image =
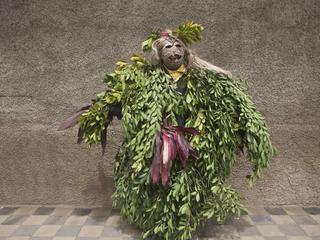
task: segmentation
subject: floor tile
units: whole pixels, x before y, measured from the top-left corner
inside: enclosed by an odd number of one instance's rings
[[[37,208],[34,212],[33,215],[49,215],[53,212],[55,208],[47,207],[41,207]]]
[[[67,218],[64,216],[50,216],[45,220],[44,224],[47,225],[63,225],[65,222]]]
[[[69,216],[66,220],[64,224],[65,225],[83,225],[86,221],[88,217],[89,216]]]
[[[25,216],[32,215],[35,210],[35,208],[33,207],[20,207],[16,209],[17,210],[13,212],[12,215],[21,215]]]
[[[320,237],[320,229],[319,225],[301,225],[301,227],[305,232],[307,236],[316,237]]]
[[[273,236],[269,237],[264,237],[264,240],[286,240],[288,239],[284,236]]]
[[[287,215],[287,213],[283,208],[279,207],[265,207],[265,209],[269,214],[274,215]]]
[[[74,240],[77,238],[75,237],[53,237],[53,239],[51,240]]]
[[[249,215],[243,215],[245,216],[241,216],[241,217],[236,223],[236,225],[242,225],[240,226],[244,225],[248,226],[253,225],[253,223]]]
[[[259,236],[261,235],[257,228],[255,227],[257,226],[243,226],[237,229],[237,230],[240,236]]]
[[[121,231],[120,227],[114,226],[105,226],[101,235],[103,237],[121,237],[123,236],[122,229]]]
[[[80,237],[100,237],[104,229],[104,226],[83,226],[80,231],[78,235]]]
[[[269,215],[267,211],[263,208],[265,207],[249,207],[247,208],[248,210],[249,215]]]
[[[30,236],[30,237],[38,230],[39,226],[34,226],[22,225],[18,227],[13,234],[15,236]]]
[[[27,217],[27,216],[12,215],[10,216],[4,220],[1,224],[4,225],[18,225],[25,221]]]
[[[284,207],[284,209],[287,213],[289,215],[307,215],[307,214],[303,209],[302,207],[294,206],[287,206],[289,207]]]
[[[227,225],[218,225],[220,226],[216,226],[217,231],[215,233],[215,237],[219,239],[240,239],[240,238],[239,234],[235,226]]]
[[[62,216],[66,217],[66,216],[70,215],[74,208],[61,207],[57,207],[52,213],[51,216]]]
[[[312,218],[319,224],[320,224],[320,215],[311,215]]]
[[[125,224],[125,223],[121,217],[122,216],[117,215],[113,215],[109,217],[106,222],[106,225],[111,226],[116,226]]]
[[[260,235],[267,236],[284,236],[284,234],[279,230],[278,226],[274,225],[259,225],[261,226],[257,226],[258,231],[262,234]]]
[[[111,210],[107,208],[95,208],[90,212],[90,216],[107,216],[107,217],[111,215]]]
[[[0,224],[2,224],[2,222],[6,220],[10,215],[0,215]]]
[[[272,215],[271,218],[273,222],[279,225],[286,224],[296,224],[296,222],[290,217],[292,216],[284,215]]]
[[[312,238],[305,236],[287,236],[287,239],[290,240],[314,240]]]
[[[264,225],[269,224],[267,225],[273,224],[274,224],[274,223],[270,215],[252,215],[254,216],[250,216],[251,220],[252,220],[253,224],[258,225]]]
[[[71,215],[76,216],[85,216],[89,215],[92,210],[88,208],[75,208],[71,213]]]
[[[108,218],[107,216],[89,216],[86,221],[85,224],[86,225],[105,225]]]
[[[294,221],[298,224],[303,225],[316,225],[317,223],[313,218],[307,215],[303,215],[301,216],[297,215],[295,216],[291,216]]]
[[[56,234],[56,236],[65,236],[63,237],[72,236],[77,236],[80,231],[82,227],[83,226],[62,226],[58,231]]]
[[[25,221],[21,224],[24,225],[39,225],[43,224],[48,217],[49,216],[36,216],[32,215],[28,217],[27,217]]]
[[[99,238],[99,240],[127,240],[125,238],[121,237],[103,237]]]
[[[304,207],[303,210],[309,214],[314,215],[320,215],[320,207]]]
[[[61,227],[62,226],[56,225],[44,225],[40,226],[38,230],[35,232],[33,236],[38,237],[53,237]]]
[[[6,237],[11,235],[18,227],[18,225],[0,225],[0,237]]]
[[[0,215],[8,215],[13,213],[17,208],[18,207],[0,207]]]
[[[280,231],[287,236],[306,236],[304,231],[301,229],[299,225],[295,225],[292,224],[288,225],[282,225],[278,226]]]
[[[263,237],[259,236],[241,236],[240,239],[243,240],[265,240]]]
[[[31,240],[52,240],[52,237],[33,237],[35,236],[31,237]]]
[[[8,237],[7,240],[30,240],[31,238],[32,237],[22,236],[11,236],[13,237]]]
[[[121,218],[117,209],[97,208],[81,208],[59,207],[55,208],[51,207],[42,207],[38,208],[34,207],[2,207],[0,217],[0,240],[14,239],[19,240],[88,240],[138,240],[141,234],[141,230],[127,223]],[[234,218],[228,218],[223,225],[219,225],[212,217],[203,228],[199,228],[194,240],[238,240],[320,240],[320,216],[317,212],[319,208],[315,207],[308,207],[288,206],[286,207],[260,207],[248,208],[250,214],[242,216],[238,219]]]

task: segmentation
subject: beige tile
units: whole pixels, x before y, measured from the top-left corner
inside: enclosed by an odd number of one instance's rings
[[[33,216],[29,216],[22,224],[23,225],[40,225],[44,223],[44,221],[50,216],[41,215],[37,216],[39,215],[31,215]]]
[[[307,235],[312,237],[319,236],[320,236],[320,226],[318,225],[300,225],[301,228],[305,231]]]
[[[56,232],[60,229],[61,226],[57,225],[44,225],[42,226],[35,232],[33,236],[36,237],[51,237],[55,236]]]
[[[111,209],[109,208],[96,208],[92,209],[92,210],[90,214],[90,216],[109,216],[111,212]]]
[[[31,238],[32,237],[20,236],[13,236],[6,239],[9,240],[30,240]]]
[[[301,208],[303,207],[293,206],[289,206],[287,207],[283,207],[283,208],[288,214],[289,215],[307,215],[307,213]]]
[[[14,215],[32,215],[32,213],[37,209],[33,207],[21,207],[17,209],[13,214]]]
[[[264,240],[264,238],[259,236],[243,236],[239,239],[244,240]]]
[[[64,224],[65,225],[83,225],[87,219],[89,217],[87,216],[69,216]]]
[[[290,240],[313,240],[309,237],[305,236],[287,236],[287,239]]]
[[[320,215],[310,215],[316,222],[320,224]],[[0,222],[1,222],[1,221],[0,220]]]
[[[54,216],[68,216],[73,210],[73,208],[61,207],[57,207],[52,213],[51,215]]]
[[[80,237],[97,237],[101,236],[101,234],[103,230],[104,227],[102,226],[83,226],[80,231],[78,235]]]
[[[9,240],[30,240],[31,238],[32,237],[20,236],[13,236],[6,239]]]
[[[269,215],[269,213],[262,207],[249,207],[247,208],[248,210],[248,214],[251,215]]]
[[[18,225],[0,225],[0,237],[7,237],[11,235],[18,227]]]
[[[282,224],[295,224],[295,222],[290,216],[282,215],[271,215],[272,220],[277,224],[281,225]]]
[[[264,236],[284,236],[284,235],[279,229],[276,225],[261,225],[259,226],[260,225],[256,226],[259,232]]]
[[[99,240],[123,240],[123,238],[121,237],[103,237],[99,238]]]
[[[249,215],[244,215],[242,216],[241,216],[239,221],[238,222],[239,225],[253,225],[253,224],[252,220]]]
[[[107,219],[106,224],[108,226],[114,226],[123,225],[124,223],[124,222],[120,215],[113,215],[111,216]]]
[[[51,240],[74,240],[77,238],[75,237],[55,237]]]
[[[0,215],[0,224],[10,216],[8,215]]]

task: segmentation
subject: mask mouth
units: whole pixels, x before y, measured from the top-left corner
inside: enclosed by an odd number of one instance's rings
[[[175,60],[180,60],[182,56],[178,54],[173,54],[175,55],[171,55],[169,58],[169,59],[174,61]]]

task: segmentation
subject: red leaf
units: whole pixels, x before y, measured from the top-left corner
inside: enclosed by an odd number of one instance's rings
[[[189,149],[187,145],[188,144],[184,137],[183,133],[179,131],[175,136],[175,140],[177,145],[178,153],[181,163],[184,168],[186,167],[186,163],[189,155]]]
[[[83,132],[81,128],[79,126],[77,140],[77,144],[81,144],[83,140]]]
[[[105,124],[104,128],[101,132],[101,139],[102,155],[106,154],[105,153],[106,146],[107,142],[107,130],[108,124]]]
[[[162,164],[162,169],[161,176],[162,184],[163,186],[167,186],[169,181],[170,173],[170,162],[165,163],[167,164]]]
[[[160,133],[159,133],[155,136],[154,149],[154,156],[151,169],[151,174],[153,183],[157,183],[159,180],[161,172],[161,165],[162,155],[161,157],[162,142]]]
[[[163,143],[162,146],[162,162],[163,164],[167,164],[169,161],[171,156],[170,147],[171,141],[169,136],[163,131],[162,134]]]
[[[201,133],[195,128],[188,128],[179,126],[175,127],[183,132],[188,133],[194,135],[198,135]]]
[[[58,129],[59,130],[63,130],[67,129],[76,125],[80,117],[85,111],[89,109],[91,105],[86,105],[88,106],[85,106],[80,109],[74,114],[68,118],[62,123]]]

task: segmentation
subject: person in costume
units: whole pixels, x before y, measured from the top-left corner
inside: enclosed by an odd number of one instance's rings
[[[107,128],[114,116],[122,120],[125,135],[123,143],[115,159],[114,168],[115,191],[112,197],[114,207],[119,208],[122,216],[129,222],[136,225],[142,229],[142,240],[151,236],[155,239],[177,239],[186,240],[192,238],[192,234],[200,224],[213,217],[220,223],[229,215],[238,217],[246,211],[241,202],[241,195],[226,183],[240,150],[252,164],[252,174],[247,176],[250,186],[261,176],[261,170],[269,165],[271,157],[275,155],[275,149],[272,145],[265,120],[255,107],[242,82],[233,78],[230,73],[203,60],[194,54],[189,48],[190,44],[201,40],[203,27],[199,24],[188,21],[173,30],[155,31],[142,43],[143,51],[149,54],[149,61],[137,55],[133,55],[130,63],[118,61],[114,73],[106,75],[104,81],[107,88],[94,99],[91,104],[82,108],[62,124],[60,130],[79,124],[78,143],[85,142],[90,145],[100,143],[105,152]]]

